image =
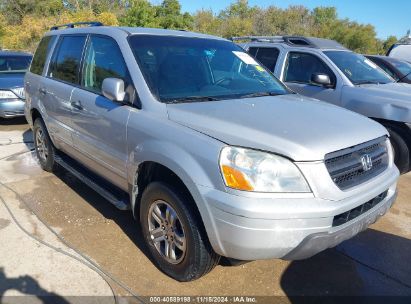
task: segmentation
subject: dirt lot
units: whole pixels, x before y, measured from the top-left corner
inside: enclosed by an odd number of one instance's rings
[[[276,260],[250,262],[244,265],[235,267],[220,265],[205,277],[197,281],[188,283],[179,283],[169,278],[156,269],[148,258],[136,223],[133,219],[130,212],[118,210],[97,194],[68,173],[63,171],[56,176],[43,172],[38,166],[30,152],[8,157],[8,144],[21,145],[21,152],[30,147],[31,134],[23,120],[13,120],[12,122],[0,124],[0,151],[0,180],[15,190],[39,213],[40,217],[57,230],[72,244],[93,259],[100,265],[119,278],[140,295],[265,295],[284,295],[288,296],[303,295],[411,295],[411,173],[401,177],[399,185],[399,197],[391,211],[365,232],[333,249],[328,250],[308,260],[295,262]],[[23,134],[24,143],[9,143],[7,135]],[[1,189],[0,193],[5,193],[6,189]],[[120,288],[116,291],[125,294]]]

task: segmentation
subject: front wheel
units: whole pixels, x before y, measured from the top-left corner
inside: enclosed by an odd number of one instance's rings
[[[140,222],[145,240],[152,257],[158,268],[171,277],[179,281],[191,281],[199,278],[212,270],[219,261],[219,257],[213,250],[210,244],[198,214],[194,209],[192,200],[179,194],[182,191],[177,191],[165,184],[160,182],[151,182],[144,191],[141,199],[140,212]]]
[[[394,161],[399,170],[401,174],[406,173],[410,170],[410,153],[409,148],[401,133],[395,129],[391,127],[387,127],[388,132],[389,130],[391,145],[392,143],[394,157]]]
[[[34,137],[34,142],[36,154],[40,164],[41,168],[46,171],[51,172],[55,170],[57,165],[55,161],[55,149],[53,144],[50,138],[44,123],[41,118],[37,118],[34,123],[33,129]]]

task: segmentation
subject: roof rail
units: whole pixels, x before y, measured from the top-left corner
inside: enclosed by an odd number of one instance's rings
[[[337,42],[332,40],[314,37],[294,36],[243,36],[241,37],[232,37],[231,40],[234,41],[248,40],[252,42],[280,43],[285,43],[292,46],[297,47],[308,47],[321,49],[325,49],[329,48],[334,49],[347,49]]]
[[[80,25],[97,26],[103,26],[103,23],[95,21],[90,21],[92,22],[77,22],[60,25],[57,25],[50,28],[51,32],[53,30],[57,30],[61,28],[73,28],[76,26]]]
[[[253,42],[284,42],[284,37],[282,36],[239,36],[237,37],[231,37],[230,40],[232,41],[249,40]]]

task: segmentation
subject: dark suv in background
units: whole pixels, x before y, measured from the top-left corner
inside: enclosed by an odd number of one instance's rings
[[[372,61],[376,64],[394,79],[398,82],[411,84],[411,65],[409,62],[386,56],[370,55],[366,55],[367,58]]]
[[[32,59],[32,55],[28,53],[7,51],[0,51],[0,118],[8,118],[20,116],[24,116],[24,101],[25,97],[24,90],[24,76],[29,66]]]

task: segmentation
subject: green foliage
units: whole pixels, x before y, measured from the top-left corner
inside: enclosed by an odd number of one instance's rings
[[[220,31],[222,22],[221,19],[214,15],[214,13],[210,10],[205,10],[204,9],[197,11],[193,16],[194,21],[193,22],[193,30],[197,32],[215,35],[221,35]]]
[[[389,36],[383,43],[383,53],[386,54],[387,52],[393,44],[397,42],[398,40],[396,36]]]
[[[181,14],[181,6],[178,0],[164,0],[157,8],[156,18],[158,19],[160,27],[167,29],[191,29],[193,20],[191,15],[187,13]]]
[[[189,30],[226,37],[245,35],[300,35],[321,37],[336,40],[348,48],[361,53],[374,53],[385,54],[391,45],[397,41],[396,36],[391,36],[384,40],[377,39],[374,26],[339,18],[335,7],[318,7],[311,10],[303,6],[290,6],[284,9],[272,5],[266,8],[260,8],[256,6],[250,6],[247,0],[236,0],[227,7],[219,12],[202,9],[191,15],[181,11],[181,6],[178,0],[163,0],[158,4],[154,4],[148,0],[35,0],[0,0],[0,41],[2,47],[9,48],[33,50],[44,33],[51,25],[77,21],[88,21],[97,20],[109,25],[115,25]]]
[[[156,28],[156,27],[168,29],[191,29],[192,27],[193,19],[191,15],[187,13],[181,13],[181,6],[178,0],[164,0],[160,5],[156,6],[152,5],[148,0],[132,0],[125,13],[120,19],[120,24],[127,26],[152,27]]]
[[[131,2],[131,6],[127,10],[124,16],[120,20],[120,24],[125,26],[138,27],[151,27],[155,28],[160,26],[159,21],[156,17],[156,8],[150,4],[147,0],[135,0]]]

